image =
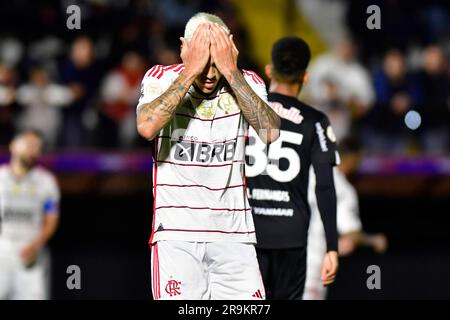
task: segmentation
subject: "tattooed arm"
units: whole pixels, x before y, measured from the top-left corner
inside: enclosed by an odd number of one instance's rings
[[[174,115],[177,108],[180,105],[183,98],[186,94],[195,79],[196,75],[183,72],[162,95],[151,102],[142,105],[139,109],[137,117],[137,127],[139,134],[148,140],[152,140],[158,133],[158,132],[168,124]]]
[[[237,68],[231,75],[228,80],[232,89],[235,94],[242,112],[245,118],[258,134],[261,139],[266,143],[270,143],[276,140],[279,135],[280,119],[273,109],[268,106],[253,90],[247,82],[241,72]]]
[[[276,140],[279,135],[280,119],[276,113],[257,95],[247,82],[242,74],[237,67],[237,61],[238,51],[232,39],[232,35],[227,35],[223,29],[213,24],[211,27],[211,55],[216,66],[228,82],[236,96],[241,110],[245,118],[258,134],[261,139],[266,143],[270,143]]]
[[[180,38],[182,43],[180,56],[184,64],[185,69],[162,95],[150,102],[140,106],[137,117],[137,128],[140,135],[151,141],[159,132],[163,128],[167,125],[174,115],[176,110],[181,103],[183,98],[186,94],[193,83],[197,76],[201,74],[210,58],[209,48],[210,44],[210,33],[208,24],[202,24],[197,28],[189,42],[185,38]]]

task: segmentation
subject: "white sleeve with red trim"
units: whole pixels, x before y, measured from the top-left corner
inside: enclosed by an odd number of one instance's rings
[[[245,79],[250,86],[253,90],[264,102],[268,104],[267,92],[266,87],[264,81],[258,74],[253,71],[247,70],[242,70]]]
[[[175,80],[178,76],[181,71],[183,71],[184,67],[182,64],[177,64],[175,65],[167,66],[157,65],[153,66],[150,70],[147,71],[141,83],[141,92],[137,107],[137,113],[140,107],[144,104],[150,103],[164,93]]]

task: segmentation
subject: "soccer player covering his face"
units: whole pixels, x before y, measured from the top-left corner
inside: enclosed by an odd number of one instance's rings
[[[53,235],[57,228],[59,217],[59,206],[60,192],[53,174],[36,164],[42,150],[42,136],[38,131],[27,130],[18,134],[10,144],[11,158],[10,163],[0,166],[0,300],[6,299],[23,300],[40,300],[48,298],[48,271],[49,257],[45,247],[46,243]]]
[[[257,253],[268,299],[301,299],[305,284],[308,225],[310,220],[310,208],[308,202],[308,181],[311,165],[316,175],[316,184],[315,193],[326,236],[326,252],[322,259],[321,279],[323,285],[329,285],[334,281],[338,266],[336,214],[336,196],[333,177],[333,167],[339,162],[335,144],[335,136],[327,118],[324,114],[296,99],[306,79],[306,70],[310,57],[309,47],[303,40],[295,37],[288,37],[277,40],[272,49],[272,64],[266,66],[266,73],[271,80],[269,92],[269,99],[271,106],[279,115],[281,119],[280,135],[276,142],[266,147],[257,135],[250,130],[250,141],[247,147],[248,165],[247,170],[249,199],[252,207],[257,234]]]
[[[137,125],[139,133],[153,143],[153,186],[154,210],[152,234],[150,241],[152,252],[152,290],[154,299],[265,299],[265,294],[254,246],[256,241],[254,225],[247,197],[244,172],[245,162],[245,139],[250,124],[265,143],[271,143],[278,137],[279,117],[267,104],[267,95],[264,83],[258,75],[251,71],[239,70],[237,66],[238,52],[227,27],[219,17],[204,13],[198,13],[189,20],[186,26],[184,37],[180,38],[182,64],[167,66],[156,65],[147,72],[142,81],[141,96],[137,108]]]

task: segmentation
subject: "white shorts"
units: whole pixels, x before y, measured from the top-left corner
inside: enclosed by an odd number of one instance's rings
[[[15,300],[43,300],[48,299],[49,295],[48,269],[49,259],[47,252],[43,251],[34,265],[28,268],[24,266],[17,250],[0,250],[0,300],[4,300],[8,299]],[[0,246],[0,249],[5,249],[4,246]]]
[[[246,243],[226,242],[192,242],[167,240],[169,241],[159,241],[152,246],[152,292],[155,300],[260,300],[265,299],[265,292],[254,245]]]
[[[302,300],[326,300],[327,293],[328,289],[323,285],[321,281],[319,282],[314,283],[316,284],[311,284],[305,285],[303,296]]]

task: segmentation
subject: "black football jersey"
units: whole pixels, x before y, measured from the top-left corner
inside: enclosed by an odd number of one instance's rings
[[[308,202],[308,193],[309,173],[311,165],[317,163],[328,163],[333,166],[339,163],[339,158],[336,148],[336,138],[326,115],[294,98],[280,94],[270,93],[268,97],[270,105],[281,118],[280,137],[269,145],[264,144],[257,135],[254,129],[250,129],[248,143],[246,150],[246,166],[247,188],[256,229],[257,247],[267,249],[288,248],[306,246],[310,214],[310,210]]]

